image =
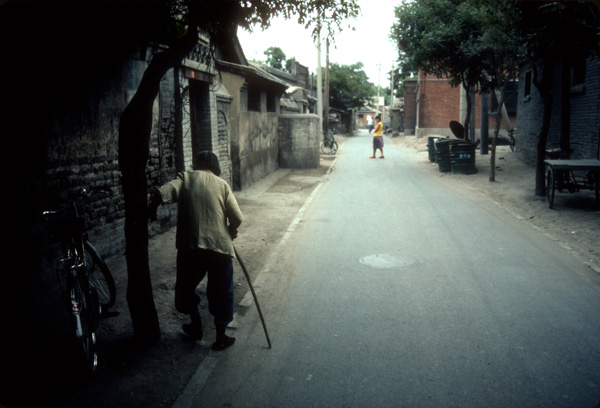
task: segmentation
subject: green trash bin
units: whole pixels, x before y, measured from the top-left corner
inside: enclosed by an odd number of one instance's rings
[[[429,161],[434,162],[435,162],[435,149],[434,142],[439,138],[437,137],[428,137],[428,142],[427,146],[428,150],[428,157]]]
[[[450,157],[449,153],[450,141],[446,139],[438,139],[434,141],[435,151],[435,158],[439,168],[439,172],[449,172],[451,169]]]
[[[473,174],[477,171],[475,166],[476,144],[472,143],[458,143],[450,146],[449,153],[452,174]]]

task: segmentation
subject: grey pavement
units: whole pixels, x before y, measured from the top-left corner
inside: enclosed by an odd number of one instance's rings
[[[282,262],[287,262],[287,266],[298,263],[293,259],[296,249],[292,247],[302,242],[295,239],[297,230],[304,231],[315,229],[320,233],[311,235],[320,237],[327,236],[330,227],[321,215],[321,211],[329,212],[334,211],[327,207],[327,203],[334,201],[332,191],[337,191],[333,183],[327,186],[326,182],[329,176],[329,170],[336,167],[336,158],[332,158],[328,162],[324,164],[324,168],[316,171],[311,171],[279,170],[257,183],[252,187],[243,192],[236,194],[245,212],[248,216],[248,222],[246,225],[246,233],[236,244],[242,253],[249,255],[249,263],[254,274],[253,278],[259,294],[259,300],[261,293],[262,281],[268,274],[273,288],[273,281],[281,280],[285,286],[285,280],[290,278],[286,276],[285,270],[282,266],[280,258],[274,256],[282,249],[286,249],[286,256],[288,259]],[[223,384],[224,378],[230,378],[226,375],[223,377],[222,373],[233,372],[243,369],[238,364],[246,365],[245,370],[251,374],[242,375],[241,378],[247,378],[253,383],[259,384],[258,374],[253,375],[250,373],[257,373],[261,371],[268,371],[268,368],[261,368],[261,357],[270,362],[272,362],[266,366],[274,368],[274,372],[286,373],[278,366],[277,358],[273,357],[278,355],[282,358],[290,358],[286,353],[286,348],[292,341],[297,342],[302,341],[293,335],[294,333],[298,333],[302,331],[302,327],[294,328],[292,332],[292,337],[286,339],[288,342],[265,355],[265,340],[259,336],[260,330],[260,323],[256,317],[256,312],[248,313],[243,316],[239,316],[240,325],[236,337],[245,339],[239,346],[240,350],[233,350],[232,355],[237,355],[245,352],[244,356],[257,357],[246,359],[249,361],[241,361],[232,357],[233,361],[227,357],[228,352],[222,353],[214,352],[210,351],[198,368],[196,372],[173,406],[173,407],[180,408],[197,406],[198,402],[205,396],[204,393],[209,393],[213,391],[212,387],[218,385],[226,388],[229,384]],[[297,315],[302,309],[304,314],[308,313],[303,309],[313,310],[315,304],[318,304],[323,297],[316,299],[313,294],[315,287],[307,290],[305,294],[310,293],[312,297],[308,297],[308,303],[294,304],[294,301],[289,299],[282,300],[278,297],[285,296],[276,293],[272,289],[271,291],[265,290],[264,296],[270,293],[269,303],[281,305],[284,304],[295,306],[286,308],[298,312],[294,314],[292,318],[281,311],[282,316],[286,315],[288,319],[283,319],[288,327],[296,321],[301,322],[313,321],[311,318],[303,319],[299,319]],[[507,258],[513,263],[527,263],[526,267],[538,274],[538,282],[540,296],[544,295],[544,289],[553,285],[553,282],[545,283],[544,279],[548,279],[548,272],[553,271],[557,276],[561,276],[563,270],[568,270],[568,266],[564,266],[564,269],[550,265],[546,265],[546,267],[532,267],[542,261],[540,259],[530,260],[528,258],[519,256],[518,259]],[[325,361],[331,356],[323,351],[320,347],[313,349],[305,344],[307,350],[307,354],[301,355],[297,355],[298,363],[289,365],[292,367],[298,367],[309,357],[317,360],[312,363],[317,366],[325,364],[329,364]],[[303,262],[307,264],[301,269],[306,273],[320,270],[319,266],[326,258],[321,249],[324,245],[324,241],[314,241],[303,245],[311,245],[320,251],[311,252],[311,254],[319,252],[318,260],[306,259]],[[413,349],[418,350],[424,347],[430,349],[437,350],[437,357],[443,360],[445,350],[439,343],[434,335],[424,346],[414,343],[407,342]],[[513,367],[518,367],[520,362],[519,355],[530,356],[528,354],[519,349],[513,351],[515,355],[504,361],[502,359],[500,364],[505,372],[509,373]],[[444,296],[436,296],[441,293],[433,291],[432,293],[426,292],[431,295],[430,304],[423,299],[414,299],[417,304],[423,303],[423,310],[429,308]],[[419,253],[418,249],[423,250],[422,244],[416,239],[405,241],[407,248],[414,249],[408,253]],[[462,265],[471,261],[468,257],[459,255],[470,251],[459,252],[458,255],[451,250],[445,257],[457,257],[456,262]],[[361,266],[348,264],[343,270],[346,275],[339,275],[340,285],[344,278],[350,278],[353,269],[359,270]],[[390,226],[382,224],[378,229],[374,231],[366,232],[369,238],[365,241],[373,243],[378,241],[377,232],[382,229],[386,229]],[[548,355],[557,355],[556,350],[563,350],[563,346],[557,347],[555,351],[544,340],[534,344],[541,346],[542,350],[550,350]],[[323,202],[315,199],[315,203],[319,202],[318,211],[310,205],[313,199],[320,190],[319,197],[328,192],[327,198],[331,201]],[[343,228],[353,228],[350,226],[338,227],[333,229],[340,234],[340,239],[349,239],[351,236],[349,230],[342,233]],[[311,373],[308,377],[304,377],[305,382],[298,381],[296,385],[300,387],[304,384],[311,384],[316,388],[318,381],[312,381],[313,374]],[[345,252],[342,254],[337,254],[337,262],[343,262],[342,258],[353,259],[358,254]],[[460,285],[461,282],[450,281],[452,284],[451,289],[457,293],[462,293],[466,289]],[[243,307],[251,306],[252,302],[247,291],[239,304]],[[448,387],[449,396],[454,389],[451,385],[456,383],[460,383],[460,375],[465,374],[457,372],[456,375]],[[287,376],[281,380],[290,381],[283,385],[293,387],[293,381],[302,379],[296,375],[292,377]],[[527,230],[519,228],[522,234],[531,235],[530,239],[521,238],[521,241],[534,242],[536,237]],[[445,206],[443,197],[439,197],[439,199],[426,201],[435,204],[436,207]],[[485,361],[472,361],[482,372],[486,372]],[[453,232],[458,231],[458,226],[465,227],[462,218],[454,221],[457,225],[449,230]],[[559,364],[560,362],[550,360],[542,363],[543,359],[532,359],[543,366],[550,364]],[[409,325],[420,325],[418,321],[406,317],[402,324]],[[487,380],[485,375],[480,379],[474,370],[466,370],[472,373],[473,381]],[[575,297],[567,298],[569,297],[561,293],[559,297],[568,302],[579,302]],[[422,234],[422,225],[418,225],[418,228],[411,232],[416,237]],[[524,318],[521,323],[524,325],[521,332],[532,331],[534,329],[527,329],[528,322]],[[340,334],[349,327],[353,324],[343,324],[340,320]],[[460,325],[451,329],[456,331],[456,335],[459,339],[462,334]],[[539,367],[530,367],[522,370],[526,374],[527,369],[540,374]],[[346,202],[333,204],[337,209],[347,208]],[[410,310],[410,304],[408,302],[395,310]],[[353,197],[353,187],[346,187],[347,197]],[[338,341],[343,338],[347,338],[351,340],[355,340],[351,333],[344,333],[347,335],[342,335]],[[496,403],[489,406],[499,406],[498,401],[506,401],[506,397],[498,396]],[[422,269],[427,269],[427,265],[425,264],[413,269],[415,274]],[[521,385],[517,384],[508,384],[507,389],[515,388],[521,390]],[[517,334],[512,332],[510,327],[506,327],[508,337],[517,336]],[[511,350],[510,341],[498,350]],[[470,304],[472,296],[463,298],[462,304]],[[437,390],[439,399],[445,393],[443,386]],[[495,351],[497,345],[492,341],[487,350]],[[395,206],[403,199],[408,199],[408,197],[397,197],[393,204]],[[279,312],[272,312],[270,317],[273,317],[272,323],[278,323],[275,319],[275,315],[279,316]],[[434,268],[430,271],[433,277],[438,276],[432,271],[442,270],[444,273],[444,268]],[[353,344],[351,341],[343,350],[353,350]],[[322,281],[321,286],[317,286],[321,292],[328,286]],[[430,258],[433,253],[437,256],[433,258],[441,258],[436,252],[427,251],[427,254]],[[431,367],[436,367],[436,361],[432,358],[428,363]],[[528,297],[524,296],[523,298],[526,302],[538,303],[533,302],[533,297]],[[463,243],[460,247],[464,249],[469,248],[472,243]],[[518,252],[518,248],[510,248],[507,252],[514,254]],[[430,213],[426,214],[421,214],[426,221],[430,221]],[[278,333],[281,337],[277,340],[284,341],[283,328]],[[340,371],[348,374],[344,378],[356,373],[352,370],[348,371]],[[522,406],[538,406],[534,401],[530,400],[528,404]],[[309,279],[317,280],[322,276],[317,273]],[[407,380],[406,384],[419,383],[415,377],[411,381]],[[327,395],[327,389],[319,389],[320,395]],[[518,395],[511,395],[513,402],[520,400]],[[365,148],[365,160],[370,153],[367,145]],[[520,281],[526,277],[519,275],[515,275],[515,279]],[[314,221],[303,226],[303,222],[308,218]],[[435,236],[434,232],[438,230],[437,228],[430,228],[431,236]],[[478,276],[481,275],[482,270],[470,271]],[[541,391],[531,392],[531,396],[527,393],[528,397],[540,394]],[[459,341],[456,341],[459,349],[466,346]],[[438,218],[445,211],[435,211],[431,214],[438,214]],[[357,400],[348,401],[348,406],[353,406],[352,401],[357,406]],[[517,305],[512,305],[518,313],[522,312]],[[236,406],[242,406],[240,402],[245,401],[248,405],[250,403],[242,398]],[[327,294],[340,288],[328,288]],[[406,396],[415,391],[406,388]],[[512,287],[506,289],[507,294],[516,289]],[[394,165],[394,162],[386,160],[385,165]],[[545,380],[539,378],[539,383],[546,386]],[[373,165],[385,164],[377,161],[368,164]],[[446,242],[439,239],[432,239],[431,242]],[[349,170],[353,166],[345,166],[346,171],[350,174]],[[420,368],[414,366],[414,372],[419,372]],[[518,343],[523,339],[517,338],[513,342]],[[297,392],[303,395],[304,391],[299,388]],[[598,299],[595,295],[591,295],[596,303]],[[347,305],[342,308],[332,308],[336,310],[346,309]],[[411,247],[412,244],[422,246],[418,248]],[[344,248],[351,248],[352,245],[340,246]],[[217,377],[216,371],[221,372],[221,377]],[[335,286],[335,282],[327,282],[327,284]],[[417,326],[413,332],[421,332]],[[317,333],[323,335],[323,330],[318,330]],[[452,337],[452,334],[446,333],[446,337]],[[411,360],[411,356],[408,355],[404,358]],[[278,211],[273,211],[273,206],[277,207]],[[551,246],[544,251],[552,251]],[[492,353],[502,357],[502,353]],[[280,248],[287,243],[289,245],[285,248]],[[539,244],[542,246],[548,245],[544,242]],[[219,398],[213,398],[214,402],[220,400]],[[472,404],[467,404],[463,406],[477,406]],[[355,388],[349,392],[358,392]],[[360,392],[355,398],[361,398]],[[473,293],[476,293],[477,288],[473,288]],[[221,365],[224,365],[224,370],[220,370]],[[440,373],[440,378],[434,378],[441,381],[442,377]],[[447,309],[439,307],[438,311]],[[238,391],[235,384],[231,386]],[[379,259],[373,260],[373,262],[382,261]],[[510,382],[510,378],[502,381]],[[373,190],[372,185],[367,188]],[[271,228],[264,228],[267,224]],[[368,143],[368,139],[364,138],[365,142]],[[366,189],[367,183],[362,186]],[[546,315],[547,311],[540,313]],[[311,355],[316,351],[315,357]],[[239,395],[244,395],[241,390]],[[418,278],[415,282],[421,282]],[[433,329],[431,333],[437,333]],[[553,367],[555,373],[557,367]],[[451,404],[447,406],[459,406]],[[349,216],[348,220],[354,219]],[[475,321],[476,325],[481,322]],[[239,384],[240,390],[243,385]],[[331,262],[327,263],[332,267]],[[347,361],[354,361],[352,358]],[[360,206],[360,202],[355,204]],[[372,296],[376,296],[375,291]],[[405,294],[410,297],[410,293]],[[327,343],[317,343],[320,345]],[[319,384],[329,384],[328,382]],[[294,403],[299,403],[297,399]],[[505,242],[506,246],[510,243]],[[367,231],[362,228],[361,231]],[[459,323],[462,320],[458,318]],[[321,353],[321,359],[318,357]],[[527,287],[533,286],[528,284]],[[473,307],[474,310],[479,308]],[[340,164],[340,172],[342,167]],[[431,258],[430,262],[434,262]],[[520,379],[523,377],[515,377]],[[383,378],[380,379],[385,382]]]

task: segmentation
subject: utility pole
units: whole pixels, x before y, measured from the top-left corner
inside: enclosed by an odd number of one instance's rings
[[[391,93],[391,99],[390,106],[393,106],[394,102],[394,66],[392,63],[391,76],[391,87],[390,85]]]
[[[377,96],[377,105],[379,104],[380,90],[380,78],[381,64],[377,64],[378,68],[378,79]]]
[[[317,108],[319,120],[319,137],[321,138],[323,134],[323,106],[322,83],[321,60],[321,42],[320,29],[319,29],[317,38],[318,44],[317,43],[318,53],[318,59],[317,82]]]
[[[377,95],[377,99],[376,106],[377,110],[379,110],[380,96],[380,77],[381,67],[381,63],[379,64],[377,64],[379,70],[378,71],[378,78]],[[382,122],[383,120],[383,115],[382,117]],[[384,113],[383,111],[382,114]]]
[[[398,113],[400,111],[397,111],[395,116],[393,109],[394,105],[394,64],[392,64],[391,73],[391,83],[390,90],[391,88],[390,95],[391,99],[390,100],[390,125],[392,129],[392,136],[394,137],[398,135],[398,124],[399,120]]]
[[[323,130],[323,134],[327,134],[328,130],[329,114],[329,49],[330,41],[328,36],[326,40],[326,67],[325,90],[325,106],[324,113]]]

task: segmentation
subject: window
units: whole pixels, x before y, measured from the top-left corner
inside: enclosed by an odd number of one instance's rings
[[[251,82],[248,86],[248,111],[261,112],[261,89],[255,85],[254,86]]]
[[[277,96],[273,93],[269,92],[267,95],[267,112],[271,112],[275,113],[276,111],[276,104]]]

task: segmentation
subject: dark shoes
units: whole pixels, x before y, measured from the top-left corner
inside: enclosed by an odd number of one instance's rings
[[[222,335],[217,338],[217,339],[218,340],[213,343],[212,348],[214,350],[220,351],[225,349],[229,347],[234,344],[236,339],[232,337],[230,337],[226,335]]]
[[[223,350],[229,347],[235,343],[235,338],[230,337],[225,334],[226,329],[227,325],[216,325],[216,341],[212,344],[212,349],[218,351]]]
[[[197,325],[191,324],[183,324],[182,327],[183,331],[189,336],[191,337],[195,340],[201,340],[203,336],[203,331],[202,327]]]
[[[225,327],[217,327],[217,337],[216,341],[212,345],[212,349],[218,351],[224,350],[234,344],[236,339],[228,336],[224,334]],[[193,339],[199,341],[203,338],[203,330],[201,325],[195,324],[183,324],[182,328],[185,333]]]

